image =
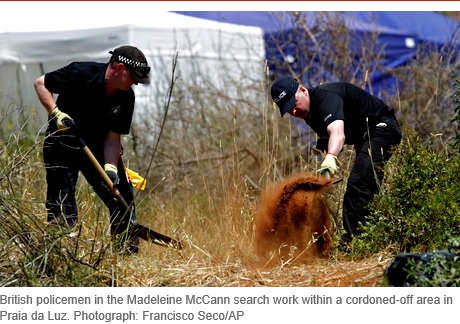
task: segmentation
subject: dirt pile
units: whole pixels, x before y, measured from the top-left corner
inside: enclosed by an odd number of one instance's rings
[[[305,262],[319,256],[325,256],[331,247],[331,216],[322,193],[332,181],[323,177],[299,175],[290,178],[269,188],[263,193],[260,207],[256,216],[256,231],[255,235],[256,251],[259,256],[267,259],[268,263],[289,262]]]

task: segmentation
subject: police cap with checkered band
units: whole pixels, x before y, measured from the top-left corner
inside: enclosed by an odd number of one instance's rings
[[[150,83],[149,76],[150,68],[144,55],[137,47],[126,45],[117,48],[109,52],[112,56],[113,59],[117,62],[123,63],[125,66],[129,68],[135,81],[146,84]]]

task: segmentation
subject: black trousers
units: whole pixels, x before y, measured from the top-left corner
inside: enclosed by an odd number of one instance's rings
[[[51,135],[47,131],[47,136],[44,141],[43,151],[43,155],[46,172],[47,191],[46,198],[46,205],[48,221],[58,220],[65,220],[70,226],[74,226],[78,219],[78,213],[75,193],[79,172],[83,174],[86,180],[108,208],[110,213],[110,220],[111,234],[120,234],[125,232],[136,219],[134,204],[132,209],[127,209],[115,199],[111,191],[104,183],[96,169],[79,146],[74,136],[61,132],[57,132]],[[120,157],[117,167],[120,181],[117,187],[121,194],[128,204],[132,205],[134,198],[132,185],[128,180]],[[89,147],[102,166],[104,162],[102,149],[96,150]]]
[[[370,214],[367,206],[379,189],[378,184],[382,182],[384,175],[383,165],[391,157],[393,147],[401,142],[402,135],[400,127],[394,115],[390,114],[382,117],[381,122],[383,124],[370,127],[370,134],[366,135],[363,141],[360,145],[355,145],[356,158],[349,177],[343,203],[343,224],[346,234],[342,237],[344,241],[350,241],[353,235],[359,234],[359,223],[364,223],[366,216]]]

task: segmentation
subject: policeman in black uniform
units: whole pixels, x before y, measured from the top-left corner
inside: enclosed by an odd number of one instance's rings
[[[383,164],[391,157],[393,147],[401,142],[402,135],[401,130],[392,108],[380,99],[370,94],[359,87],[350,83],[342,82],[327,83],[311,88],[307,88],[291,77],[283,76],[275,80],[271,88],[271,97],[280,109],[281,116],[287,113],[295,117],[301,118],[317,133],[320,138],[328,138],[325,150],[326,154],[319,171],[329,171],[331,175],[335,175],[337,171],[337,157],[346,143],[354,145],[356,156],[348,181],[343,203],[343,225],[346,232],[342,237],[343,242],[350,242],[353,236],[359,234],[359,222],[364,223],[366,217],[369,213],[367,206],[379,188],[375,175],[380,183],[383,179]]]
[[[66,226],[70,228],[74,227],[78,219],[78,215],[75,192],[78,175],[80,170],[94,190],[107,206],[110,212],[111,233],[120,238],[120,249],[129,252],[138,252],[139,239],[128,235],[127,229],[136,219],[134,205],[129,211],[115,200],[110,190],[104,183],[93,165],[85,155],[76,141],[73,130],[69,132],[68,121],[73,121],[76,126],[76,131],[96,158],[128,204],[133,205],[133,188],[127,178],[122,161],[121,135],[129,133],[133,113],[135,98],[132,86],[141,83],[149,83],[149,75],[150,68],[144,55],[138,48],[131,46],[121,46],[108,53],[112,54],[108,63],[86,62],[74,62],[57,70],[47,73],[36,80],[34,86],[39,99],[49,114],[48,126],[43,148],[47,187],[46,204],[48,222]],[[56,102],[52,94],[58,94]]]

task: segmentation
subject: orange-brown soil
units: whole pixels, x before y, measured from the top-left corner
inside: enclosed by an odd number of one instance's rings
[[[272,262],[308,262],[319,256],[326,256],[331,247],[331,216],[322,194],[331,181],[323,177],[300,175],[290,178],[269,188],[263,193],[260,207],[256,217],[256,231],[255,235],[256,251],[259,256],[267,258]]]

